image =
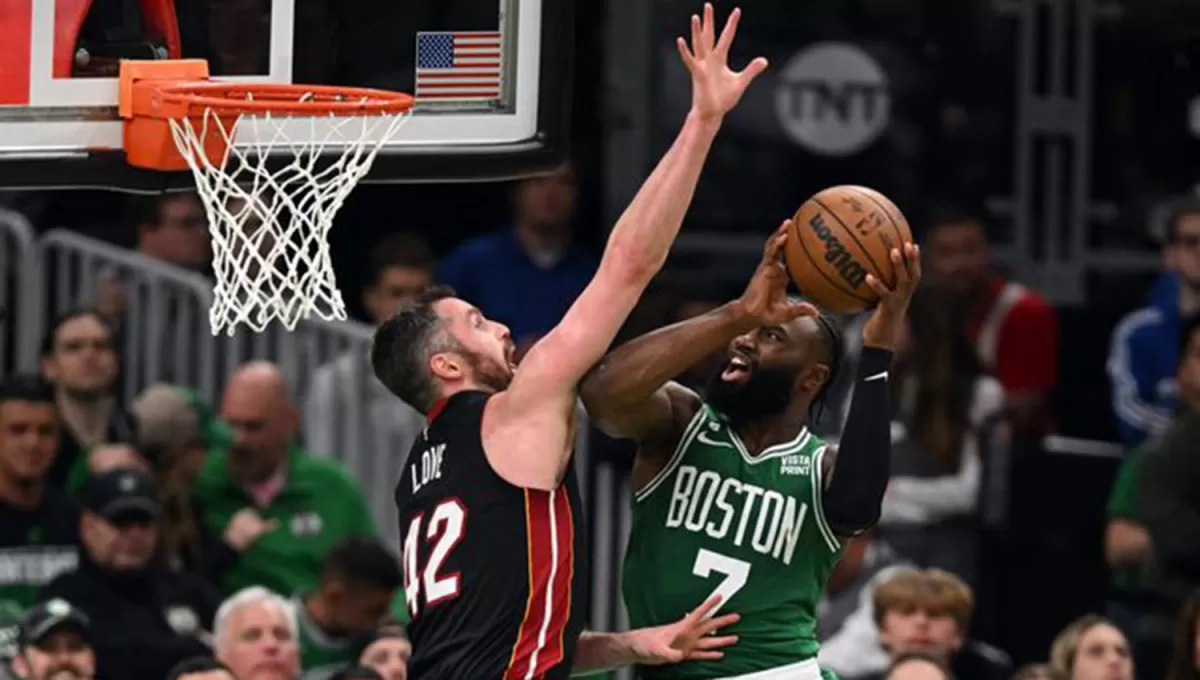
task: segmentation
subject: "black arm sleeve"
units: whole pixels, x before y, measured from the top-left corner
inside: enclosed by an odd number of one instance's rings
[[[836,472],[825,489],[822,500],[825,518],[838,536],[852,536],[870,529],[879,519],[882,501],[890,475],[891,443],[890,439],[891,413],[888,374],[893,357],[892,352],[864,346],[859,362],[851,402],[838,447],[835,466]]]

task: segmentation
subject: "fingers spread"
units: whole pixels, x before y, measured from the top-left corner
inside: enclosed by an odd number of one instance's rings
[[[700,629],[702,635],[708,635],[717,630],[723,627],[731,625],[740,620],[740,615],[735,613],[731,613],[710,619],[703,624]]]
[[[749,86],[751,82],[767,69],[769,63],[767,59],[762,57],[758,57],[751,61],[747,67],[737,74],[738,79],[740,84],[743,89]]]
[[[717,649],[735,645],[739,636],[733,635],[728,636],[710,636],[699,639],[696,643],[695,649],[702,650]]]
[[[724,653],[717,651],[708,651],[694,650],[686,657],[690,660],[718,660],[724,657]]]
[[[741,12],[740,8],[735,8],[732,12],[720,36],[715,49],[716,53],[724,58],[728,55],[731,46],[737,31],[738,24],[741,16]]]
[[[706,600],[702,605],[691,612],[684,620],[686,626],[689,627],[706,618],[721,602],[721,596],[715,595]]]
[[[692,14],[691,21],[691,50],[693,55],[698,59],[703,57],[706,53],[704,48],[703,29],[700,17]]]
[[[678,37],[676,43],[682,60],[685,66],[690,72],[694,72],[695,59],[690,50],[685,39],[682,37]]]

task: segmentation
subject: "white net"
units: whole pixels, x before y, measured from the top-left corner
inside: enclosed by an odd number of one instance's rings
[[[192,171],[208,217],[213,244],[214,298],[209,314],[212,333],[233,335],[240,323],[259,333],[274,319],[292,331],[300,321],[314,315],[327,320],[345,320],[347,311],[336,281],[327,237],[334,218],[353,188],[368,172],[379,150],[408,119],[409,113],[339,117],[326,115],[310,118],[264,115],[244,115],[224,121],[208,109],[202,118],[170,120],[173,138]],[[203,151],[210,134],[222,136],[229,148],[227,159],[209,159]],[[251,126],[250,143],[237,147],[231,142],[243,126]]]

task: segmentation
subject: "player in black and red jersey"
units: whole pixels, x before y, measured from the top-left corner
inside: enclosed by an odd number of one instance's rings
[[[377,330],[371,359],[378,378],[401,399],[428,412],[429,425],[412,449],[398,487],[406,597],[413,620],[410,629],[414,650],[410,668],[416,679],[566,678],[570,673],[633,664],[669,663],[698,658],[720,658],[720,649],[735,640],[708,634],[736,620],[736,615],[708,618],[714,599],[675,624],[619,634],[583,632],[586,573],[585,523],[572,463],[578,382],[603,354],[654,275],[662,267],[692,197],[703,163],[724,117],[767,63],[757,58],[742,72],[731,71],[726,62],[740,13],[735,10],[718,39],[711,6],[706,6],[702,18],[693,16],[691,47],[681,38],[678,46],[693,83],[692,107],[678,137],[615,225],[596,275],[556,328],[532,347],[517,369],[508,329],[446,290],[433,291],[404,309]]]

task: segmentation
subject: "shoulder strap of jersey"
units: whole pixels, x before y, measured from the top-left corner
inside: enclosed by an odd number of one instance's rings
[[[642,488],[634,491],[634,504],[644,502],[655,489],[673,473],[685,456],[686,452],[706,421],[711,418],[711,412],[707,404],[702,403],[685,429],[672,455],[664,466],[653,479]]]

